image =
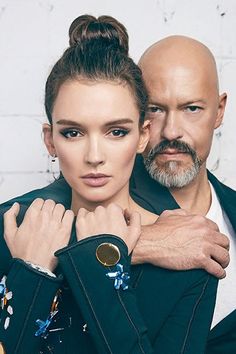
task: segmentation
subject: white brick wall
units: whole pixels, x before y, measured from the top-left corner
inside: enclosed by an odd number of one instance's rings
[[[0,202],[27,191],[47,184],[52,178],[48,156],[43,144],[41,134],[41,125],[45,120],[43,105],[43,96],[44,84],[51,66],[66,47],[68,42],[67,31],[72,20],[79,15],[86,13],[97,15],[108,14],[114,16],[127,26],[130,37],[130,51],[133,58],[137,60],[145,49],[152,43],[165,36],[172,34],[181,34],[191,36],[205,43],[215,54],[219,70],[221,89],[228,92],[228,104],[224,124],[217,132],[208,166],[220,179],[230,186],[236,189],[236,155],[233,147],[236,140],[236,110],[235,106],[236,98],[235,80],[236,76],[236,38],[235,34],[236,12],[236,2],[232,0],[191,0],[117,0],[0,0],[0,154]]]

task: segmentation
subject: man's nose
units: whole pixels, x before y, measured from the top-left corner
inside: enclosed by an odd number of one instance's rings
[[[91,165],[96,166],[104,163],[105,162],[105,158],[104,149],[101,142],[100,142],[98,138],[90,138],[89,140],[88,138],[85,154],[85,162]]]
[[[183,128],[184,128],[181,124],[181,118],[178,113],[170,111],[170,112],[167,113],[162,129],[161,136],[162,134],[162,139],[165,139],[170,141],[180,139],[183,137]]]

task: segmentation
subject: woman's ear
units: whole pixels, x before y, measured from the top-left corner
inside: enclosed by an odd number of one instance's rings
[[[150,120],[145,120],[142,127],[140,129],[140,137],[138,146],[137,151],[137,153],[142,153],[145,149],[148,143],[150,135]]]
[[[56,150],[53,141],[52,125],[48,124],[49,123],[44,123],[43,126],[43,130],[44,142],[48,151],[51,156],[55,156],[56,154]]]

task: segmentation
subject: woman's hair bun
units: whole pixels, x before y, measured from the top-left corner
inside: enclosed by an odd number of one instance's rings
[[[72,23],[69,29],[69,40],[70,46],[82,45],[87,42],[91,40],[95,40],[104,39],[112,44],[119,47],[119,49],[123,51],[128,55],[129,46],[128,45],[128,34],[126,28],[118,21],[114,18],[110,16],[101,16],[97,18],[93,16],[89,15],[83,15],[76,18]]]

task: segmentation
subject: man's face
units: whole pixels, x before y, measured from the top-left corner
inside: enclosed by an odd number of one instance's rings
[[[180,188],[190,183],[202,170],[206,168],[206,160],[209,154],[212,142],[214,129],[220,125],[223,117],[226,95],[218,96],[217,88],[208,77],[206,70],[197,67],[171,66],[162,66],[164,67],[144,69],[144,77],[150,95],[150,99],[148,113],[148,119],[151,119],[151,123],[150,140],[144,154],[144,159],[146,167],[152,177],[162,184],[169,188]]]

